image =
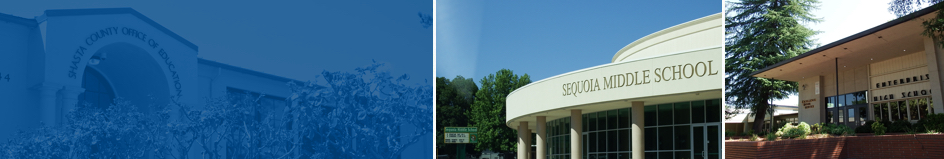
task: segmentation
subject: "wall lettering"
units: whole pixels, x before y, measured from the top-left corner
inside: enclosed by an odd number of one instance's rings
[[[930,79],[928,74],[922,75],[924,76],[919,75],[910,77],[906,77],[895,80],[887,81],[875,84],[875,88],[879,88],[892,86],[900,84],[904,84],[914,82],[922,81]]]
[[[119,35],[128,36],[133,38],[139,40],[149,46],[152,51],[156,51],[163,62],[167,67],[167,71],[170,72],[170,77],[173,82],[173,86],[176,92],[170,96],[173,103],[179,104],[179,98],[182,97],[182,85],[180,77],[173,62],[173,61],[168,53],[164,48],[160,48],[158,42],[150,37],[145,33],[132,28],[124,27],[108,27],[92,33],[84,39],[84,46],[79,46],[73,54],[69,69],[67,76],[73,79],[77,79],[77,71],[80,63],[86,53],[87,47],[94,45],[98,41],[104,38]],[[10,80],[8,76],[6,80]]]
[[[713,68],[713,60],[691,63],[661,67],[657,67],[653,69],[647,70],[634,71],[606,76],[599,78],[595,78],[566,83],[562,84],[563,96],[573,96],[577,98],[578,94],[625,87],[648,84],[652,82],[663,82],[687,79],[698,77],[718,75],[720,70]],[[600,83],[602,80],[602,86]]]
[[[814,108],[813,102],[814,103],[816,101],[815,97],[814,99],[802,100],[801,102],[804,108],[805,109]]]

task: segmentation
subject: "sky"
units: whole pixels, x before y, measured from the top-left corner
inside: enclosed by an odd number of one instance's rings
[[[821,33],[813,37],[820,46],[825,45],[830,43],[855,34],[877,26],[884,23],[897,18],[895,15],[887,11],[889,0],[822,0],[818,9],[811,12],[814,16],[823,19],[818,23],[804,24],[809,28],[813,30],[820,31]],[[799,100],[797,96],[794,95],[789,98],[772,102],[775,104],[796,106]]]
[[[178,0],[154,1],[94,0],[83,1],[63,0],[16,0],[12,1],[0,1],[0,13],[29,18],[42,15],[45,10],[53,9],[109,8],[130,7],[191,42],[199,47],[198,57],[231,65],[303,81],[324,81],[319,76],[323,70],[353,72],[355,68],[369,66],[375,61],[386,64],[381,70],[389,71],[395,78],[405,73],[412,78],[406,84],[425,84],[432,85],[433,73],[432,27],[424,28],[417,13],[432,14],[434,5],[428,0],[390,1],[361,2],[357,1],[235,1],[184,1]]]
[[[622,48],[636,40],[650,34],[672,26],[710,15],[722,12],[721,1],[688,1],[684,3],[669,1],[597,1],[591,2],[576,1],[437,1],[436,76],[452,79],[457,76],[472,78],[478,83],[483,77],[496,72],[503,68],[509,69],[520,75],[528,74],[533,82],[568,72],[590,67],[610,63],[614,54]]]

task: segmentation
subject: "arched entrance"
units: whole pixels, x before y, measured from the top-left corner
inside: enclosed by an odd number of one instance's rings
[[[124,42],[116,42],[102,47],[94,53],[90,61],[97,60],[88,64],[83,76],[82,86],[86,91],[79,96],[79,104],[89,104],[96,107],[105,108],[111,104],[113,98],[119,98],[139,107],[138,109],[146,112],[153,111],[155,106],[164,106],[169,103],[171,95],[166,77],[164,72],[160,66],[150,53],[140,47]]]

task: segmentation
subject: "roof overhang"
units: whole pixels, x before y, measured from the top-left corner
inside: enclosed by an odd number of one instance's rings
[[[845,71],[872,63],[882,61],[903,55],[924,51],[924,37],[920,34],[924,29],[922,25],[923,20],[934,18],[937,4],[915,12],[853,35],[831,43],[757,71],[753,72],[750,76],[790,81],[799,81],[807,77],[811,77],[836,74],[836,70]]]
[[[44,16],[50,17],[63,16],[70,16],[93,15],[118,14],[130,14],[134,16],[178,41],[187,46],[195,51],[198,51],[198,46],[180,36],[147,17],[142,14],[131,8],[99,8],[95,9],[67,9],[45,10]]]

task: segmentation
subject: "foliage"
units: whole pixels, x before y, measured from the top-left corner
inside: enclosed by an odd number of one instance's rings
[[[929,114],[926,119],[927,119],[927,122],[923,123],[923,127],[925,127],[928,131],[932,130],[936,132],[944,132],[944,113],[938,113],[936,114]]]
[[[856,133],[873,133],[873,131],[871,125],[876,122],[872,120],[867,120],[862,126],[858,126],[855,130]]]
[[[907,130],[912,128],[912,123],[907,120],[898,120],[896,121],[895,121],[888,126],[888,132],[906,132]]]
[[[460,75],[451,80],[441,77],[436,77],[436,116],[437,144],[440,153],[447,154],[457,154],[456,150],[457,144],[443,144],[443,127],[464,127],[470,125],[469,117],[464,113],[471,110],[471,106],[474,102],[474,94],[479,90],[471,78],[465,78]],[[474,150],[474,146],[466,146],[466,152],[470,152],[470,154],[480,154]]]
[[[406,146],[419,141],[420,137],[431,132],[432,91],[430,86],[406,86],[398,82],[409,78],[405,75],[395,79],[386,72],[375,71],[382,64],[375,64],[370,67],[358,68],[356,73],[326,71],[322,73],[329,86],[324,86],[309,82],[302,85],[292,81],[288,84],[294,93],[285,101],[288,105],[268,105],[260,101],[265,94],[231,94],[227,97],[209,100],[202,108],[184,105],[150,106],[155,112],[140,111],[139,107],[120,100],[105,109],[83,106],[69,112],[68,121],[59,127],[43,127],[35,131],[24,131],[0,147],[3,158],[189,158],[191,154],[199,154],[204,158],[261,158],[386,158],[400,155]],[[414,127],[413,132],[402,132],[402,127]]]
[[[752,134],[749,138],[748,140],[751,141],[757,141],[759,137],[758,135],[754,134]]]
[[[875,135],[884,135],[887,128],[886,128],[882,122],[875,122],[871,124],[872,130],[873,130]]]
[[[855,130],[845,125],[839,125],[827,123],[820,123],[813,126],[811,126],[815,129],[814,133],[823,134],[842,135],[844,136],[855,135]]]
[[[770,100],[781,99],[797,92],[797,83],[793,82],[771,79],[752,77],[751,73],[795,56],[808,50],[813,46],[813,41],[809,38],[817,33],[803,26],[800,22],[819,22],[809,11],[816,8],[817,0],[743,0],[738,2],[730,2],[725,21],[726,38],[725,43],[726,62],[725,71],[727,75],[725,81],[725,98],[738,108],[749,108],[756,121],[761,121],[766,115]],[[759,132],[763,122],[755,122],[752,128]]]
[[[802,122],[797,126],[795,126],[791,124],[787,124],[780,128],[775,134],[778,136],[785,138],[804,138],[811,133],[810,127],[811,126],[804,122]]]
[[[493,74],[491,74],[481,79],[479,89],[476,93],[472,110],[466,113],[470,118],[472,125],[478,128],[479,141],[476,145],[476,150],[509,151],[515,151],[517,142],[517,131],[505,125],[506,115],[506,96],[516,89],[531,83],[529,75],[525,74],[521,76],[515,75],[512,70],[502,69]]]
[[[778,135],[775,133],[767,133],[765,137],[766,141],[776,141],[779,135]]]

